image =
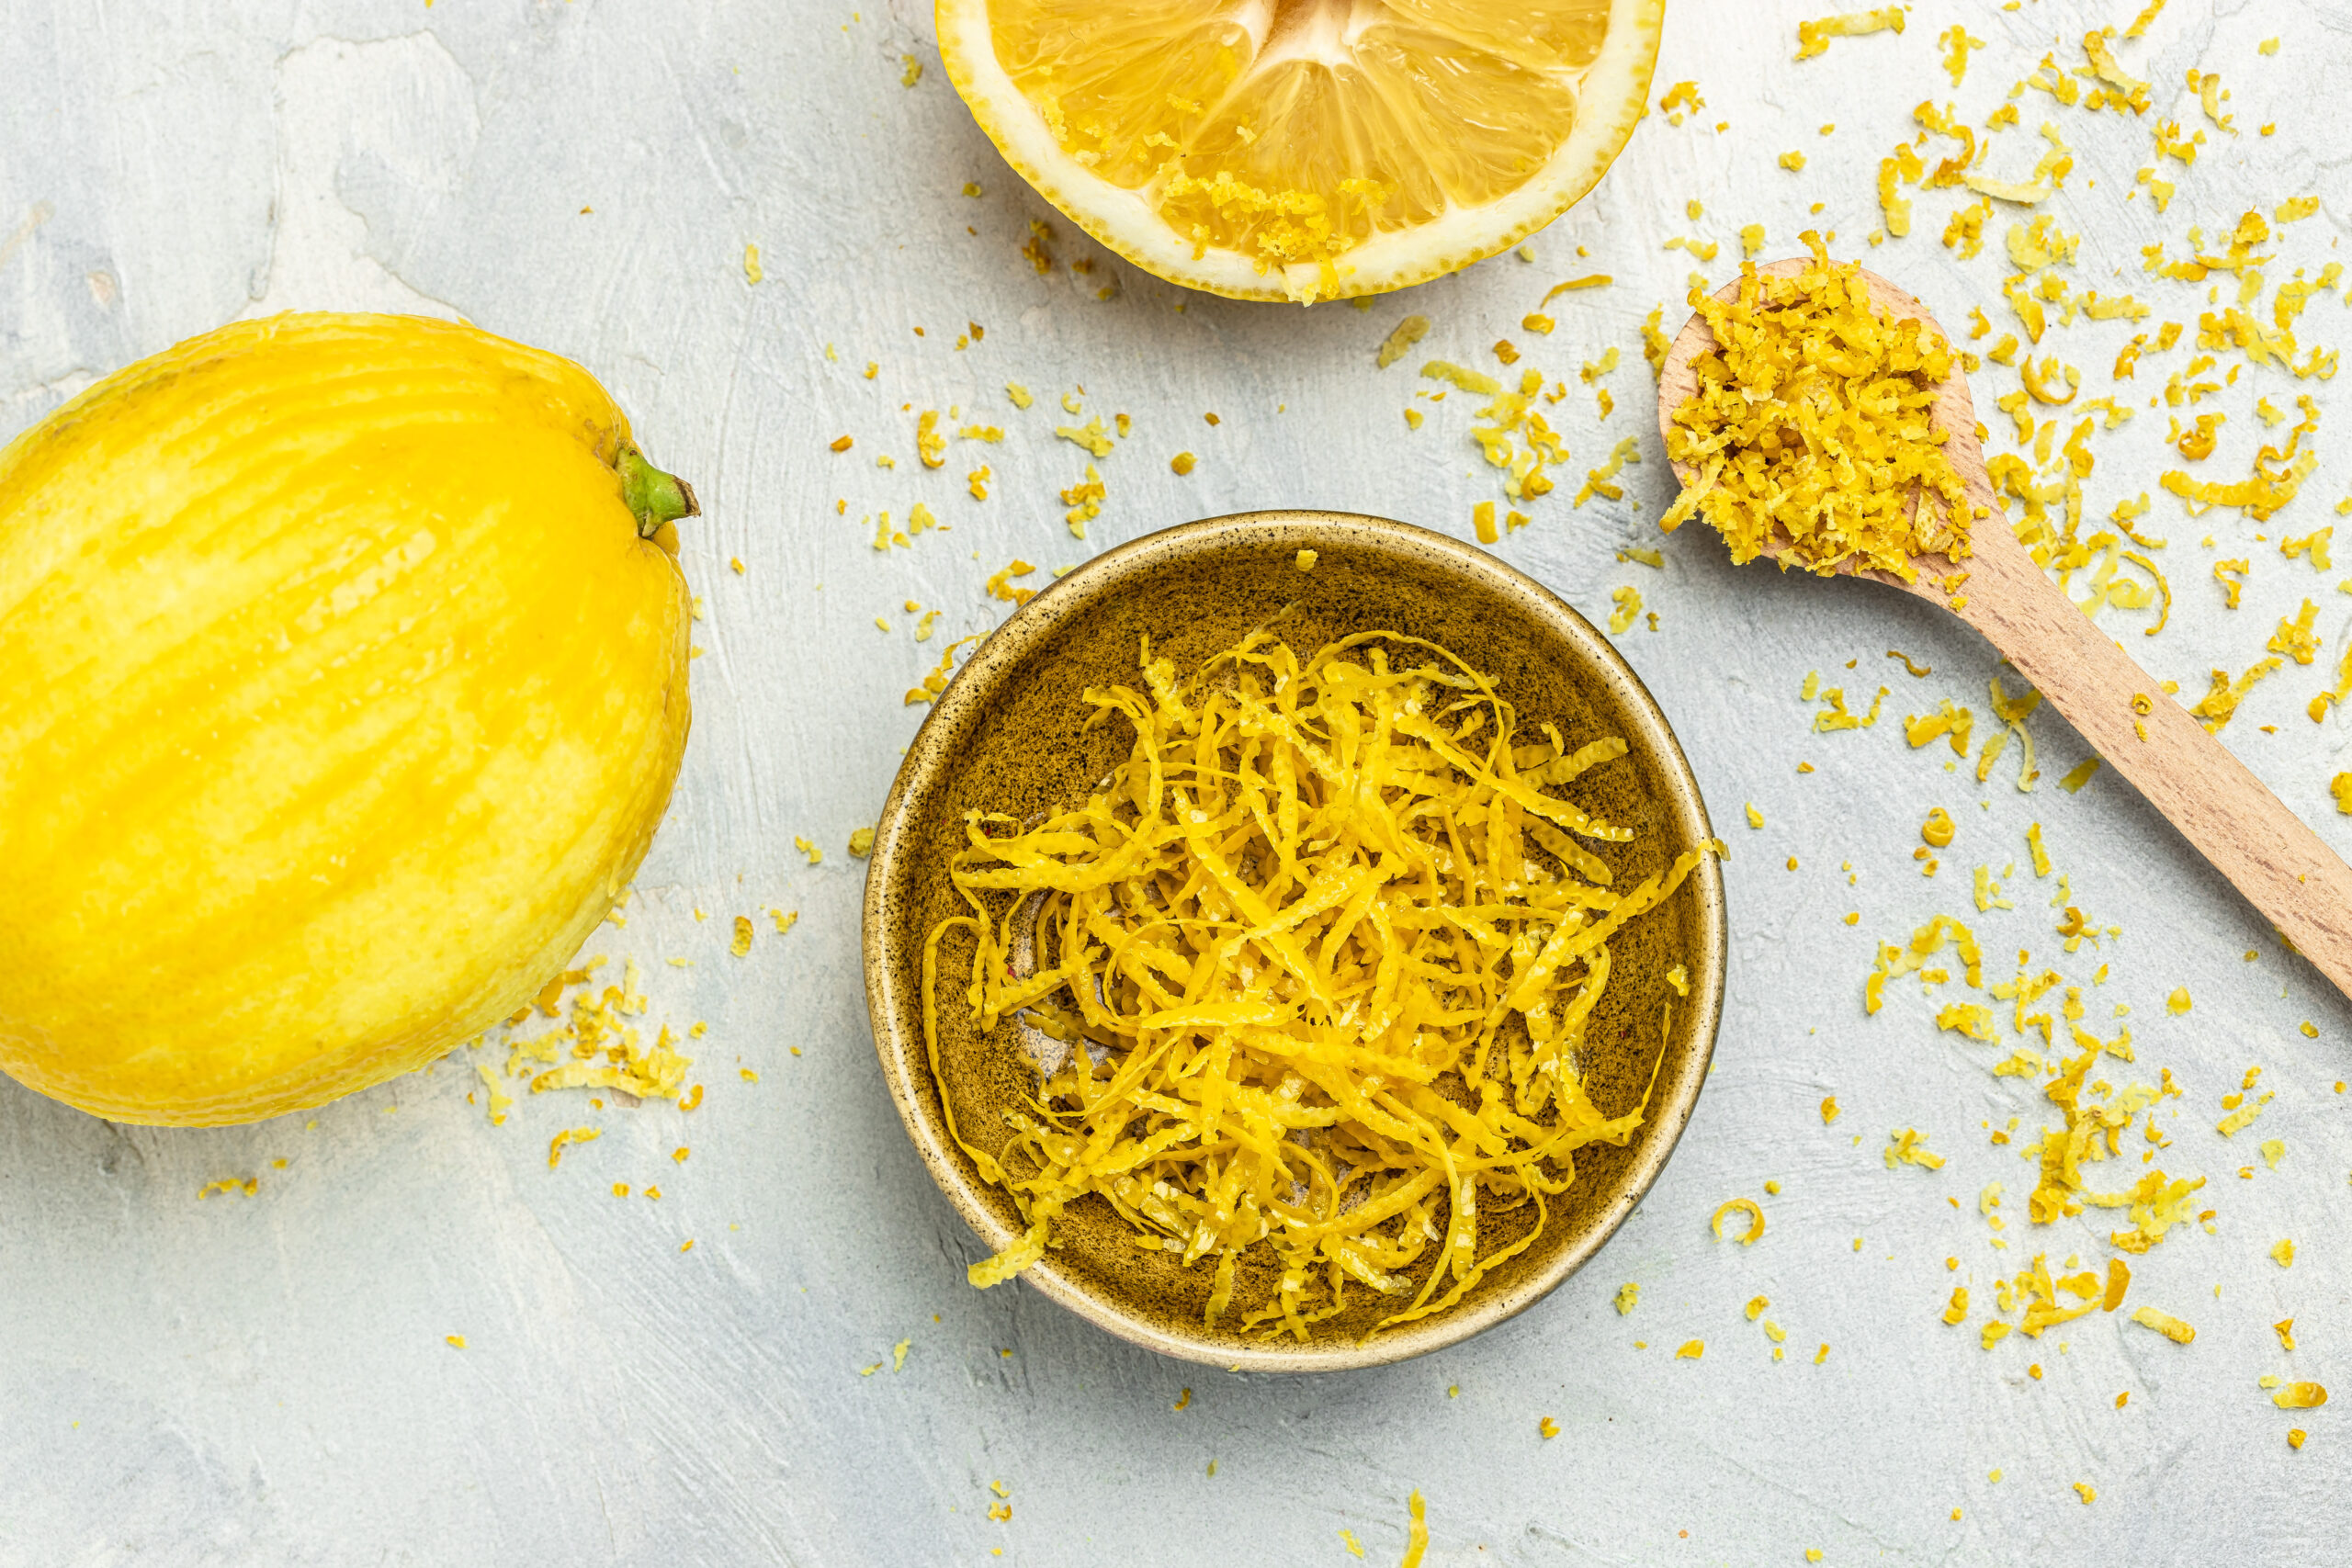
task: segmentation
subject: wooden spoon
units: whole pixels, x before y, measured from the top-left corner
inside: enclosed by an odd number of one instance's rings
[[[1932,417],[1947,436],[1945,450],[1973,502],[1988,512],[1971,530],[1972,554],[1956,566],[1939,555],[1914,556],[1918,579],[1909,583],[1873,569],[1841,568],[1846,573],[1886,583],[1952,611],[1979,632],[2267,919],[2280,934],[2343,991],[2352,997],[2352,871],[2297,817],[2044,575],[2007,524],[1987,473],[1966,378],[1956,370],[1941,388]],[[1717,345],[1703,318],[1694,314],[1672,344],[1658,377],[1661,432],[1697,389],[1693,362]],[[1917,299],[1866,269],[1859,274],[1881,310],[1941,331]],[[1758,268],[1763,276],[1788,276],[1811,264],[1801,258]],[[1947,575],[1967,573],[1956,593],[1948,590]],[[1728,303],[1737,296],[1736,281],[1716,296]],[[1687,465],[1674,465],[1686,486],[1695,476]]]

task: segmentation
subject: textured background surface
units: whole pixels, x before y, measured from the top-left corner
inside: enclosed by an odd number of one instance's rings
[[[1853,250],[1877,224],[1876,164],[1934,96],[1979,126],[2047,50],[2075,67],[2085,28],[2130,21],[2133,0],[1963,9],[1986,47],[1956,92],[1933,39],[1962,7],[1922,4],[1906,33],[1841,41],[1796,64],[1792,24],[1806,8],[1678,0],[1652,96],[1696,78],[1708,107],[1679,128],[1654,114],[1600,191],[1537,241],[1366,313],[1188,299],[1105,256],[1000,163],[941,76],[925,7],[0,0],[0,434],[98,376],[225,319],[288,306],[457,313],[579,358],[631,412],[648,449],[699,484],[697,727],[627,924],[591,951],[638,959],[655,1017],[707,1023],[702,1109],[525,1101],[503,1128],[470,1102],[468,1057],[337,1105],[258,1127],[200,1133],[113,1128],[0,1082],[0,1562],[1352,1562],[1340,1531],[1396,1561],[1408,1495],[1429,1498],[1430,1562],[2071,1561],[2095,1549],[2143,1562],[2321,1562],[2352,1524],[2339,1405],[2290,1416],[2256,1386],[2343,1376],[2352,1151],[2335,1085],[2352,1014],[2109,773],[2061,792],[2082,745],[2053,715],[2030,720],[2044,775],[2019,793],[2015,747],[1981,787],[1892,721],[1948,696],[1978,711],[1994,655],[1932,610],[1864,586],[1736,573],[1696,531],[1666,540],[1664,571],[1619,561],[1653,543],[1668,479],[1647,416],[1640,320],[1680,299],[1680,236],[1764,222],[1770,252],[1809,220]],[[917,646],[910,597],[956,637],[994,625],[983,577],[1015,556],[1053,568],[1160,525],[1245,507],[1313,503],[1467,530],[1475,501],[1499,498],[1466,411],[1372,351],[1408,310],[1435,323],[1423,351],[1492,368],[1487,344],[1510,337],[1573,393],[1554,411],[1581,469],[1637,433],[1645,457],[1623,501],[1568,505],[1577,472],[1499,548],[1598,618],[1628,582],[1659,613],[1618,639],[1679,726],[1734,853],[1735,969],[1718,1068],[1674,1166],[1600,1261],[1521,1318],[1419,1362],[1318,1381],[1227,1376],[1130,1350],[1014,1286],[977,1294],[962,1267],[979,1253],[933,1192],[881,1091],[863,1013],[855,941],[861,865],[842,851],[872,821],[945,637]],[[2323,7],[2176,1],[2124,64],[2157,83],[2154,112],[2089,115],[2030,90],[1985,167],[2018,178],[2054,117],[2076,154],[2060,225],[2085,234],[2075,286],[2134,291],[2174,321],[2206,308],[2204,287],[2143,277],[2140,247],[2308,192],[2321,213],[2285,231],[2271,282],[2336,255],[2349,30]],[[2185,1092],[2164,1104],[2175,1174],[2204,1174],[2211,1232],[2191,1224],[2136,1264],[2132,1303],[2165,1306],[2199,1328],[2194,1346],[2097,1313],[2038,1340],[1978,1348],[1996,1276],[2041,1253],[2098,1268],[2115,1215],[2028,1226],[2020,1146],[2056,1114],[2031,1080],[1986,1069],[2019,1042],[1983,1046],[1935,1028],[1914,981],[1873,1019],[1860,1005],[1874,942],[1967,917],[1982,931],[1991,980],[2025,947],[2087,990],[2094,1030],[2126,1003],[2140,1063],[2099,1067],[2119,1087],[2168,1068]],[[2317,475],[2268,526],[2221,510],[2193,522],[2157,480],[2165,412],[2143,406],[2194,350],[2150,355],[2125,389],[2139,418],[2095,444],[2091,519],[2143,489],[2175,611],[2100,613],[2151,669],[2196,694],[2214,666],[2235,673],[2306,594],[2320,604],[2321,659],[2258,686],[2225,738],[2335,844],[2352,847],[2325,786],[2347,733],[2301,709],[2332,677],[2352,603],[2275,547],[2352,488],[2332,412]],[[1917,233],[1870,253],[1960,327],[1971,302],[2000,318],[2002,210],[1962,263],[1937,237],[1955,191],[1917,193]],[[1135,417],[1083,544],[1053,495],[1087,459],[1052,438],[1052,398],[1083,386],[1090,412]],[[2251,403],[2339,389],[2252,368],[2206,406],[2230,414],[2202,478],[2245,473],[2265,435]],[[2122,934],[2069,955],[2025,858],[2026,826],[2041,823],[2075,904]],[[2208,135],[2163,217],[2128,199],[2157,118]],[[1815,735],[1796,693],[1809,669],[1865,695],[1889,683],[1888,722]],[[929,473],[914,463],[914,412],[956,405],[1009,430],[1000,446],[959,444]],[[2132,323],[2084,325],[2049,344],[2109,392],[2106,367]],[[927,502],[954,528],[874,551],[863,516]],[[1770,1234],[1751,1249],[1713,1241],[1706,1217],[1726,1197],[1764,1202]],[[1928,807],[1961,820],[1943,871],[1924,880],[1911,856]],[[2226,1143],[2219,1111],[2252,1064],[2275,1101]],[[1520,331],[1545,287],[1606,270],[1614,287],[1561,297],[1549,338]],[[799,927],[727,954],[729,917],[797,908]],[[1889,1127],[1918,1127],[1951,1158],[1887,1170]],[[2233,91],[2225,135],[2178,86],[2210,69]],[[2315,297],[2298,334],[2332,344],[2348,325],[2341,292]],[[1603,423],[1574,372],[1623,347]],[[2245,606],[2225,610],[2210,562],[2243,556]],[[560,1125],[602,1126],[551,1174],[546,1139]],[[1978,863],[2015,901],[1981,917],[1967,877]],[[1741,1312],[1751,1296],[1790,1334],[1786,1360]],[[1965,1327],[1938,1320],[1955,1279],[1974,1292]],[[198,1201],[203,1184],[259,1175],[258,1193]],[[661,1202],[615,1200],[611,1184],[660,1181]],[[1882,656],[1898,647],[1934,670],[1917,682]],[[805,833],[827,851],[812,868],[791,847]]]

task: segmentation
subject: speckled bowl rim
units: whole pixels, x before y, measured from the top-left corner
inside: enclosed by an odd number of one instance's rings
[[[1699,787],[1673,730],[1646,687],[1598,629],[1549,589],[1487,552],[1442,534],[1385,518],[1327,511],[1281,510],[1232,514],[1170,527],[1107,551],[1046,588],[1015,613],[975,652],[936,701],[906,753],[877,824],[865,891],[862,947],[869,1013],[882,1073],[911,1142],[943,1192],[991,1251],[1008,1247],[1018,1235],[984,1201],[985,1186],[966,1176],[944,1128],[935,1122],[911,1068],[925,1063],[920,1040],[901,1040],[892,1021],[921,1016],[898,997],[900,939],[921,943],[922,932],[896,932],[887,921],[888,890],[900,874],[899,831],[917,803],[957,765],[949,739],[960,733],[1028,655],[1102,596],[1187,557],[1227,549],[1245,536],[1285,536],[1269,548],[1351,549],[1408,554],[1474,579],[1556,636],[1564,652],[1617,701],[1631,722],[1627,739],[1655,756],[1667,778],[1670,821],[1684,843],[1714,838]],[[1648,1191],[1679,1144],[1708,1075],[1720,1020],[1727,961],[1727,917],[1721,868],[1709,857],[1687,881],[1699,907],[1690,1022],[1698,1047],[1653,1091],[1651,1126],[1636,1157],[1611,1185],[1614,1212],[1529,1275],[1448,1312],[1372,1337],[1257,1346],[1181,1335],[1091,1293],[1046,1258],[1019,1276],[1045,1296],[1123,1339],[1171,1357],[1240,1371],[1295,1372],[1360,1369],[1407,1359],[1457,1344],[1527,1310],[1594,1257]]]

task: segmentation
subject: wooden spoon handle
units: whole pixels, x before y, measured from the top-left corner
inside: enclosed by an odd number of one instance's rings
[[[2027,680],[2272,922],[2279,933],[2348,996],[2352,996],[2352,871],[2286,806],[2045,577],[1997,513],[1979,523],[1960,615],[1996,645]]]

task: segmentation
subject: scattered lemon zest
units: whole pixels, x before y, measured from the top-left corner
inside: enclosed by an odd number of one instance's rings
[[[1741,1235],[1735,1238],[1743,1246],[1750,1246],[1761,1237],[1766,1226],[1765,1215],[1754,1200],[1742,1197],[1727,1201],[1715,1211],[1710,1221],[1711,1231],[1717,1239],[1724,1239],[1725,1216],[1736,1213],[1746,1215],[1747,1222]]]
[[[1890,29],[1899,34],[1905,29],[1905,6],[1890,6],[1799,22],[1798,30],[1799,49],[1794,58],[1801,61],[1825,53],[1832,38],[1860,36]]]
[[[1399,360],[1429,333],[1431,324],[1428,317],[1419,314],[1406,316],[1384,341],[1376,354],[1377,368],[1387,369]]]
[[[1940,1169],[1945,1163],[1944,1157],[1926,1148],[1923,1136],[1915,1128],[1890,1132],[1890,1145],[1882,1152],[1886,1168],[1893,1169],[1900,1163],[1912,1165],[1930,1170]]]
[[[566,1149],[594,1140],[602,1135],[601,1129],[582,1127],[560,1131],[550,1141],[548,1161],[549,1170],[557,1168]]]
[[[1547,291],[1539,303],[1539,307],[1549,304],[1552,299],[1564,293],[1611,286],[1613,282],[1613,276],[1606,274],[1592,274],[1561,282]]]
[[[492,1126],[503,1125],[514,1100],[502,1090],[498,1079],[487,1063],[476,1062],[476,1069],[485,1086],[488,1119]]]

